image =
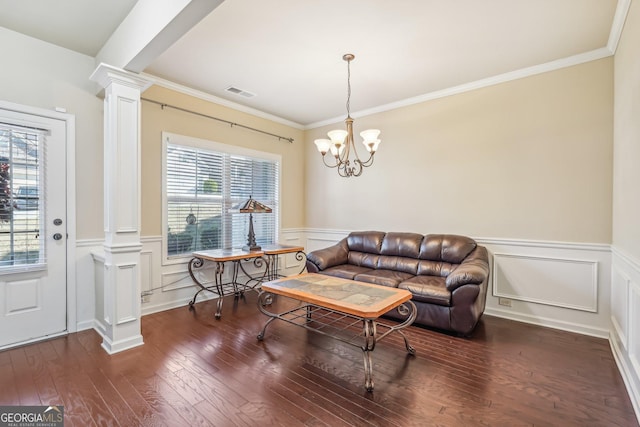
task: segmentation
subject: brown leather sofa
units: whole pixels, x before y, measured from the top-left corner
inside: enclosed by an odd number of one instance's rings
[[[466,335],[472,332],[484,310],[489,274],[488,251],[470,238],[456,235],[403,233],[393,232],[365,231],[353,233],[333,246],[307,253],[307,270],[311,273],[318,273],[409,290],[413,295],[412,300],[416,305],[418,313],[414,323]],[[399,320],[404,317],[394,309],[385,315]]]

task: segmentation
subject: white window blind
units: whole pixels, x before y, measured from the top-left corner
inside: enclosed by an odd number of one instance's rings
[[[253,214],[253,223],[258,245],[272,243],[276,241],[279,198],[279,161],[257,157],[207,149],[174,143],[166,143],[166,172],[165,170],[167,250],[168,258],[189,255],[192,251],[225,248],[238,248],[246,245],[249,225],[249,214],[234,212],[234,207],[251,197],[272,208],[273,213]]]
[[[40,168],[43,150],[41,149],[45,133],[39,130],[25,128],[15,125],[0,123],[0,272],[9,272],[27,266],[31,268],[46,264],[44,239],[40,238],[42,209],[40,198],[42,183],[40,179],[41,173]]]

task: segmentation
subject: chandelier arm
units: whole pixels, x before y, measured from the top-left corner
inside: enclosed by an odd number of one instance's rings
[[[326,157],[326,152],[322,157],[324,165],[330,168],[334,168],[339,167],[342,162],[340,162],[336,160],[336,163],[332,165],[328,163],[327,164]]]
[[[374,160],[374,156],[375,152],[371,152],[367,160],[363,162],[358,159],[362,165],[364,167],[368,167],[372,165]]]

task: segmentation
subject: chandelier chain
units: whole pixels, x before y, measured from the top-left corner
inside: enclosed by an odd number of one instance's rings
[[[347,112],[347,116],[350,117],[350,101],[351,93],[350,74],[350,64],[351,60],[347,60],[348,70],[348,88],[347,95],[348,93],[346,105]]]

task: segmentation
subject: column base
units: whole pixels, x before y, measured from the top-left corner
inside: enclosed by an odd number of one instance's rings
[[[144,344],[142,334],[137,336],[131,337],[123,340],[115,341],[111,341],[107,336],[103,336],[102,348],[109,354],[114,354],[123,351],[131,349]]]

